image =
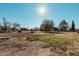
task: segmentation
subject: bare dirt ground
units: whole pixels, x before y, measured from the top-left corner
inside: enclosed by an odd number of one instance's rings
[[[78,49],[79,45],[77,43],[73,43],[75,44],[75,46],[73,45],[74,48],[72,48],[69,44],[68,48],[69,47],[67,51],[62,51],[62,50],[58,48],[54,48],[50,46],[48,46],[50,45],[46,43],[38,40],[37,41],[33,41],[31,42],[27,41],[27,37],[29,36],[38,35],[46,35],[46,33],[36,32],[35,33],[25,32],[20,33],[16,32],[11,32],[13,33],[0,33],[0,56],[50,56],[54,55],[52,56],[63,55],[79,55],[79,47]],[[55,33],[54,35],[58,37],[64,37],[69,39],[76,38],[74,37],[78,35],[79,34],[75,33],[70,32],[72,33],[65,32],[67,33],[64,32],[62,33]]]

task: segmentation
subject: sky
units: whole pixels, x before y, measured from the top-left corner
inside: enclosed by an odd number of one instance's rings
[[[29,27],[27,28],[39,27],[43,20],[46,19],[53,20],[55,24],[56,28],[62,20],[66,20],[69,24],[69,27],[71,25],[72,21],[73,19],[74,21],[77,29],[78,27],[79,29],[79,4],[76,3],[76,4],[71,3],[73,4],[63,3],[64,4],[60,3],[51,3],[47,4],[46,3],[44,4],[45,3],[41,4],[36,3],[38,4],[34,3],[15,3],[17,4],[13,3],[8,3],[10,4],[6,3],[0,3],[0,21],[1,23],[4,16],[6,20],[12,23],[18,23],[22,26],[20,27]]]

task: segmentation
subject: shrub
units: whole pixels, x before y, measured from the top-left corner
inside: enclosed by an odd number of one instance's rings
[[[18,30],[19,33],[21,33],[21,30]]]

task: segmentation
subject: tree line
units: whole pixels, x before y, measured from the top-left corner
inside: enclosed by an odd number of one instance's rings
[[[43,21],[40,26],[40,28],[37,28],[37,27],[29,29],[30,28],[21,28],[20,24],[16,23],[11,23],[7,21],[6,20],[4,16],[3,19],[3,23],[1,24],[0,22],[0,32],[12,32],[18,30],[18,32],[24,31],[28,31],[26,30],[31,31],[38,31],[36,30],[41,31],[47,32],[56,31],[71,31],[75,32],[76,31],[75,26],[75,24],[73,20],[71,26],[69,26],[69,24],[65,21],[67,20],[63,20],[60,22],[58,27],[55,27],[55,24],[53,20],[45,19]]]
[[[55,24],[54,24],[53,20],[50,20],[46,19],[44,20],[43,20],[42,24],[40,26],[40,30],[43,31],[49,32],[52,31],[71,31],[75,32],[76,28],[75,30],[75,24],[73,20],[70,28],[69,25],[66,21],[67,20],[63,20],[60,22],[58,27],[54,27]]]

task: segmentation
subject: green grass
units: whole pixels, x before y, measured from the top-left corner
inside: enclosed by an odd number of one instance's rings
[[[51,34],[46,34],[48,35],[42,35],[30,37],[27,38],[27,40],[31,42],[32,41],[36,41],[37,40],[47,43],[51,46],[55,48],[59,48],[63,50],[64,51],[68,50],[67,49],[67,47],[70,43],[70,41],[68,41],[68,39],[57,37]]]
[[[79,35],[74,35],[75,37],[74,36],[75,41],[79,43]]]

